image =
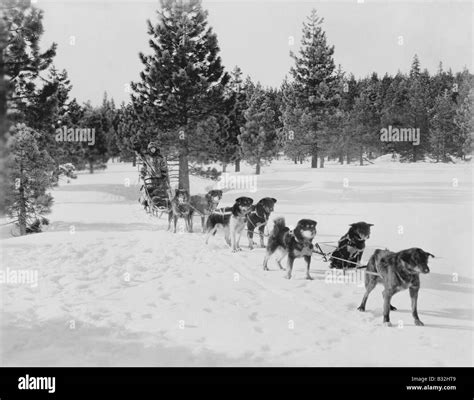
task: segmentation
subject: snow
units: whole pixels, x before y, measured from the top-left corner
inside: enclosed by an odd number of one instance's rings
[[[194,221],[195,233],[171,233],[166,231],[167,219],[148,216],[138,204],[138,173],[130,164],[111,163],[106,170],[91,174],[78,172],[78,179],[54,189],[55,206],[50,216],[51,224],[45,233],[12,238],[4,235],[0,242],[3,270],[38,270],[38,284],[1,283],[0,366],[119,366],[138,365],[161,366],[177,365],[360,366],[473,366],[472,164],[403,164],[384,159],[367,166],[327,164],[325,169],[310,169],[308,164],[298,165],[282,159],[264,167],[262,175],[258,176],[256,194],[243,189],[225,190],[222,205],[231,205],[236,197],[247,195],[257,200],[268,195],[278,199],[273,217],[284,216],[291,226],[304,217],[318,220],[318,241],[334,242],[346,232],[350,223],[364,221],[374,224],[364,260],[377,248],[388,248],[395,251],[411,247],[420,247],[438,256],[430,262],[431,273],[423,277],[418,308],[424,327],[416,327],[411,316],[408,290],[397,294],[392,301],[400,310],[391,313],[393,328],[382,327],[382,286],[371,292],[365,314],[356,311],[365,290],[358,283],[328,283],[324,276],[329,266],[317,256],[313,257],[311,272],[314,281],[304,280],[304,261],[296,260],[293,280],[282,279],[284,274],[271,260],[268,273],[262,270],[264,249],[248,250],[246,237],[241,237],[242,253],[232,254],[219,233],[205,246],[199,218]],[[192,194],[203,193],[217,182],[191,177]],[[253,169],[244,165],[240,175],[252,175]]]

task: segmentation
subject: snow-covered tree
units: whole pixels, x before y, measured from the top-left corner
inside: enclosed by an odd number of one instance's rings
[[[256,165],[256,175],[260,174],[262,162],[267,161],[271,161],[277,153],[278,147],[278,136],[274,118],[275,114],[265,91],[260,85],[257,85],[249,101],[249,106],[245,113],[246,122],[238,138],[242,151],[243,158],[252,165]]]
[[[312,159],[311,164],[312,168],[316,168],[319,155],[327,150],[326,146],[330,142],[328,138],[327,119],[331,113],[335,111],[334,107],[338,105],[340,99],[337,92],[337,79],[333,57],[334,47],[327,44],[326,35],[322,28],[323,18],[318,16],[316,10],[313,10],[307,21],[303,25],[301,44],[299,55],[291,54],[295,62],[295,66],[291,68],[291,74],[294,80],[298,107],[302,109],[304,113],[310,141]]]
[[[49,213],[54,199],[47,191],[53,184],[51,171],[54,166],[54,162],[47,152],[39,149],[38,144],[39,134],[24,124],[18,124],[11,127],[7,141],[8,156],[5,163],[7,176],[5,191],[5,200],[7,215],[18,223],[20,234],[25,235],[30,227],[43,220],[43,215]]]
[[[228,76],[222,65],[216,36],[208,25],[206,12],[202,7],[200,0],[179,1],[171,0],[161,0],[161,9],[158,13],[159,21],[155,24],[148,21],[149,44],[151,49],[151,54],[147,55],[141,53],[140,58],[144,66],[138,82],[132,83],[132,100],[135,110],[143,125],[148,125],[152,129],[144,129],[142,133],[147,134],[149,140],[156,139],[165,146],[174,147],[179,155],[179,187],[189,190],[189,177],[188,160],[192,146],[198,153],[206,151],[206,142],[201,144],[196,136],[196,128],[198,124],[212,115],[221,113],[224,86],[228,83]]]

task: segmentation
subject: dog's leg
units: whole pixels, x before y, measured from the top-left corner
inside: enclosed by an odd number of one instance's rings
[[[174,231],[172,232],[176,233],[177,228],[178,216],[176,215],[173,216],[174,222]]]
[[[411,287],[409,288],[410,298],[411,296],[412,315],[414,319],[415,325],[420,326],[425,326],[419,318],[417,311],[417,301],[419,289],[419,287]]]
[[[193,219],[189,218],[189,215],[185,215],[184,217],[185,221],[185,223],[187,231],[191,233],[192,231],[191,220]]]
[[[271,255],[270,251],[267,249],[264,259],[263,264],[263,269],[264,271],[268,271],[269,270],[268,267],[268,262]]]
[[[294,258],[289,254],[288,253],[287,268],[287,272],[284,278],[291,279],[291,276],[293,265],[295,258]]]
[[[168,214],[168,231],[172,230],[171,229],[171,223],[173,218],[173,214],[171,210]]]
[[[206,220],[205,216],[201,216],[202,232],[205,232]]]
[[[240,247],[240,240],[243,228],[241,229],[237,232],[236,233],[236,247],[237,251],[241,251],[242,249]]]
[[[232,223],[232,218],[229,226],[230,232],[230,239],[232,252],[236,252],[238,251],[237,244],[237,235],[235,223]]]
[[[210,237],[215,235],[217,231],[218,228],[217,225],[213,227],[208,230],[205,242],[207,245]]]
[[[365,276],[365,283],[366,291],[364,295],[361,303],[359,307],[358,308],[359,311],[364,312],[365,310],[367,300],[372,290],[376,287],[377,283],[377,279],[367,274]]]
[[[392,326],[390,320],[389,314],[390,310],[390,306],[391,298],[392,297],[394,293],[386,289],[383,292],[384,303],[383,306],[383,324],[386,326]]]
[[[265,226],[261,226],[259,227],[260,243],[260,247],[265,247],[264,242],[264,232]]]
[[[193,230],[193,220],[194,218],[193,211],[190,211],[186,216],[188,219],[188,223],[189,229],[188,227],[188,232],[192,232]]]
[[[306,271],[306,279],[311,280],[313,279],[310,274],[309,272],[310,270],[311,256],[304,256],[304,259],[306,263],[307,268]]]
[[[247,224],[247,236],[249,245],[249,249],[252,250],[254,249],[253,234],[253,232],[249,226]]]
[[[281,263],[282,260],[285,256],[286,255],[285,252],[283,252],[283,250],[277,259],[277,263],[280,269],[283,270],[284,270],[284,268]]]

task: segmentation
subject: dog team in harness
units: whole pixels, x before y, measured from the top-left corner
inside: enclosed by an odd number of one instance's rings
[[[234,253],[241,251],[240,238],[243,231],[247,231],[248,245],[250,250],[254,250],[256,243],[252,240],[256,229],[260,239],[260,247],[266,249],[262,267],[267,272],[270,258],[276,255],[276,261],[279,268],[286,271],[285,278],[291,279],[294,261],[298,258],[303,258],[306,265],[306,279],[312,279],[310,272],[311,256],[316,254],[322,257],[323,261],[330,263],[330,268],[345,271],[352,269],[365,269],[365,283],[366,291],[358,310],[364,311],[369,294],[379,282],[384,286],[383,323],[390,327],[389,312],[397,309],[390,303],[393,295],[402,290],[409,289],[412,307],[412,315],[416,325],[423,325],[417,313],[417,301],[420,284],[419,274],[429,273],[428,259],[435,256],[419,248],[411,248],[394,253],[386,249],[376,249],[366,265],[361,265],[362,256],[366,247],[365,243],[370,237],[372,224],[363,221],[350,224],[348,232],[333,246],[331,242],[315,242],[317,222],[311,219],[300,219],[293,229],[287,226],[284,218],[275,218],[271,232],[264,234],[277,200],[270,197],[262,198],[257,204],[253,204],[253,199],[248,197],[238,197],[232,207],[217,208],[223,196],[223,190],[210,190],[207,194],[190,196],[185,189],[171,189],[167,164],[156,142],[152,142],[148,145],[146,154],[137,153],[142,162],[140,174],[143,181],[141,203],[148,212],[168,212],[169,230],[173,221],[175,233],[178,218],[183,218],[188,232],[193,232],[193,217],[197,215],[201,217],[202,232],[207,234],[205,243],[221,229],[224,233],[225,241]],[[333,251],[324,252],[320,244],[336,247]],[[286,255],[286,269],[280,263]],[[264,236],[268,236],[267,246],[264,243]]]

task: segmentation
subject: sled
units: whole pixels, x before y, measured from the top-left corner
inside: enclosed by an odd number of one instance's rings
[[[331,258],[339,260],[354,265],[354,267],[350,268],[342,268],[343,273],[345,276],[347,269],[355,270],[362,269],[366,269],[368,265],[362,265],[362,264],[336,257],[332,255],[338,248],[338,246],[332,244],[339,242],[334,242],[317,242],[314,244],[314,248],[312,252],[322,257],[323,262],[330,262]],[[334,250],[325,253],[321,247],[321,243],[335,248]],[[380,276],[378,273],[367,271],[365,271],[366,274]]]
[[[147,203],[151,214],[161,216],[161,214],[165,212],[169,212],[170,207],[171,203],[171,195],[169,185],[161,179],[156,177],[149,176],[144,178],[143,179],[142,193]]]
[[[148,212],[159,217],[164,213],[169,213],[172,199],[172,192],[171,179],[178,176],[170,175],[170,165],[164,156],[168,171],[166,176],[162,177],[160,172],[156,171],[143,154],[137,151],[136,152],[138,160],[137,165],[139,173],[139,178],[143,181],[143,185],[141,187],[142,196],[148,206]],[[142,171],[143,167],[146,167],[147,174],[143,176]]]

